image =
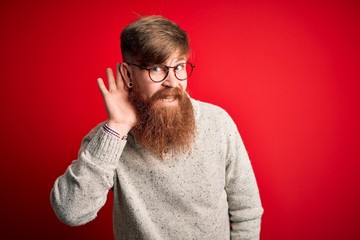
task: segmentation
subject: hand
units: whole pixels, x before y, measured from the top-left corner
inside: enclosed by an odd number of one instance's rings
[[[136,112],[135,108],[129,100],[129,94],[124,85],[125,84],[119,71],[119,65],[121,64],[117,63],[116,70],[116,80],[114,77],[113,72],[111,68],[107,68],[106,72],[108,81],[108,90],[106,87],[102,79],[98,78],[97,82],[100,90],[104,99],[105,104],[108,115],[108,126],[118,132],[122,135],[126,135],[131,128],[136,124],[137,120]]]

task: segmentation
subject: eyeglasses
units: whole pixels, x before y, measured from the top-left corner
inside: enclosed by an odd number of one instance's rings
[[[191,75],[195,66],[195,65],[189,62],[186,62],[178,64],[177,65],[173,67],[167,66],[163,64],[158,64],[147,67],[142,66],[132,63],[127,63],[127,64],[135,66],[148,71],[150,79],[154,82],[157,83],[164,81],[167,77],[169,73],[169,69],[173,69],[175,77],[179,80],[182,81],[187,80]]]

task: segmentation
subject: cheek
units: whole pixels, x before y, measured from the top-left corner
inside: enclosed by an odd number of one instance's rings
[[[140,93],[143,98],[143,99],[147,100],[152,97],[155,93],[161,89],[161,84],[156,84],[152,83],[149,85],[143,85],[140,89]]]
[[[179,85],[182,90],[185,91],[187,87],[187,81],[180,81]]]
[[[136,84],[136,86],[135,86],[138,93],[143,99],[144,100],[148,100],[155,92],[159,90],[160,86],[159,88],[158,84],[154,84],[149,78],[148,80],[148,76],[145,70],[142,72],[137,72],[134,76],[134,84]]]

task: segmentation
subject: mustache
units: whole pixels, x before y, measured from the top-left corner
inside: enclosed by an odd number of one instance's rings
[[[184,91],[181,88],[177,87],[175,88],[167,88],[160,90],[153,95],[150,99],[150,102],[152,102],[169,97],[174,97],[172,98],[180,100],[182,99],[184,95]]]

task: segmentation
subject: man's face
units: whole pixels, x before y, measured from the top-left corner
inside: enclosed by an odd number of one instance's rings
[[[172,68],[169,69],[169,72],[165,80],[159,83],[156,83],[151,80],[149,76],[149,71],[135,67],[131,69],[134,77],[134,85],[136,85],[137,90],[144,101],[148,100],[157,92],[165,88],[179,88],[185,91],[187,86],[187,81],[181,81],[177,79]],[[185,56],[181,56],[177,50],[169,57],[167,61],[162,64],[169,66],[175,66],[181,63],[187,62]],[[174,106],[178,105],[178,99],[166,98],[164,99],[158,100],[157,105],[162,106]]]
[[[185,90],[187,85],[187,81],[181,81],[176,78],[172,69],[170,71],[166,79],[160,83],[153,82],[150,78],[147,70],[133,68],[134,84],[129,96],[132,103],[135,105],[138,112],[138,124],[132,129],[132,133],[137,141],[145,148],[161,157],[168,152],[175,154],[186,153],[191,147],[195,132],[195,122],[193,108],[189,97]],[[174,66],[178,64],[186,62],[186,58],[182,58],[175,52],[164,64],[168,66]]]

